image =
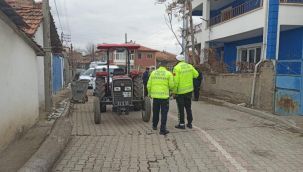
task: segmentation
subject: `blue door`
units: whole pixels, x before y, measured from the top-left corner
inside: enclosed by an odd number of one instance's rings
[[[275,110],[277,114],[284,115],[303,115],[303,69],[303,27],[298,28],[280,32],[280,39],[278,60],[276,68],[276,83],[275,106]],[[286,25],[282,27],[287,27]]]
[[[63,71],[62,62],[62,57],[61,57],[58,55],[53,55],[52,64],[53,73],[52,71],[53,77],[53,93],[55,94],[62,89],[62,84],[63,86],[62,79],[63,81],[62,75]]]

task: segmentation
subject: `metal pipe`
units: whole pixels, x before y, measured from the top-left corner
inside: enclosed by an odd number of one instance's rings
[[[107,77],[107,93],[109,93],[110,89],[109,90],[110,84],[110,76],[109,63],[110,63],[109,60],[109,48],[107,51],[107,74],[108,72]]]
[[[256,80],[258,67],[266,58],[267,43],[267,39],[268,17],[268,9],[269,7],[267,2],[269,1],[267,0],[265,0],[262,2],[264,7],[266,7],[265,10],[265,18],[264,22],[263,39],[263,45],[262,58],[255,66],[254,71],[254,75],[252,87],[251,96],[250,105],[253,106],[254,102],[254,97],[256,84]]]
[[[125,49],[127,50],[127,73],[129,76],[130,72],[130,53],[129,49]]]

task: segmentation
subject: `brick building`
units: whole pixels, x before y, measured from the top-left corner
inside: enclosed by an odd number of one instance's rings
[[[145,69],[147,67],[152,67],[156,66],[156,53],[160,51],[156,50],[143,46],[139,46],[141,47],[137,50],[137,52],[135,56],[134,63],[137,69]]]

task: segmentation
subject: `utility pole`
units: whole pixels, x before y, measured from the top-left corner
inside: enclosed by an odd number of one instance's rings
[[[186,50],[187,40],[187,32],[188,28],[186,11],[186,3],[184,3],[183,10],[183,22],[182,37],[182,52],[186,59],[187,62],[188,60],[188,58],[186,52],[187,54]]]
[[[187,0],[186,3],[187,3],[189,16],[190,28],[191,42],[192,46],[191,44],[192,50],[192,60],[194,65],[196,65],[197,64],[196,59],[195,46],[194,33],[194,29],[192,15],[192,4],[191,0]]]
[[[43,41],[45,54],[44,61],[44,77],[45,97],[45,111],[47,112],[51,112],[52,108],[52,72],[51,65],[52,67],[51,61],[52,63],[51,56],[51,50],[50,31],[50,15],[49,8],[50,10],[49,4],[49,0],[43,0],[42,8],[43,12]]]
[[[127,45],[127,33],[125,33],[125,42]]]

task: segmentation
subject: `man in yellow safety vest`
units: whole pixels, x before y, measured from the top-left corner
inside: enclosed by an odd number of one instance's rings
[[[174,93],[176,94],[176,99],[178,108],[179,118],[179,124],[174,127],[180,129],[185,129],[184,111],[184,107],[186,109],[187,117],[187,126],[188,128],[192,128],[193,115],[192,114],[191,105],[192,93],[194,89],[193,84],[193,79],[198,77],[199,73],[198,72],[192,65],[185,62],[185,57],[182,55],[177,55],[176,58],[178,61],[177,65],[174,67],[173,72],[174,77],[175,89]]]
[[[173,77],[172,73],[165,68],[165,63],[161,62],[158,65],[158,69],[152,72],[149,78],[147,85],[148,91],[148,95],[153,98],[153,125],[152,123],[153,130],[157,130],[157,126],[159,121],[159,114],[161,110],[161,120],[160,133],[161,135],[165,135],[169,133],[170,132],[166,129],[167,117],[169,109],[169,99],[170,93],[174,88],[174,84]]]

